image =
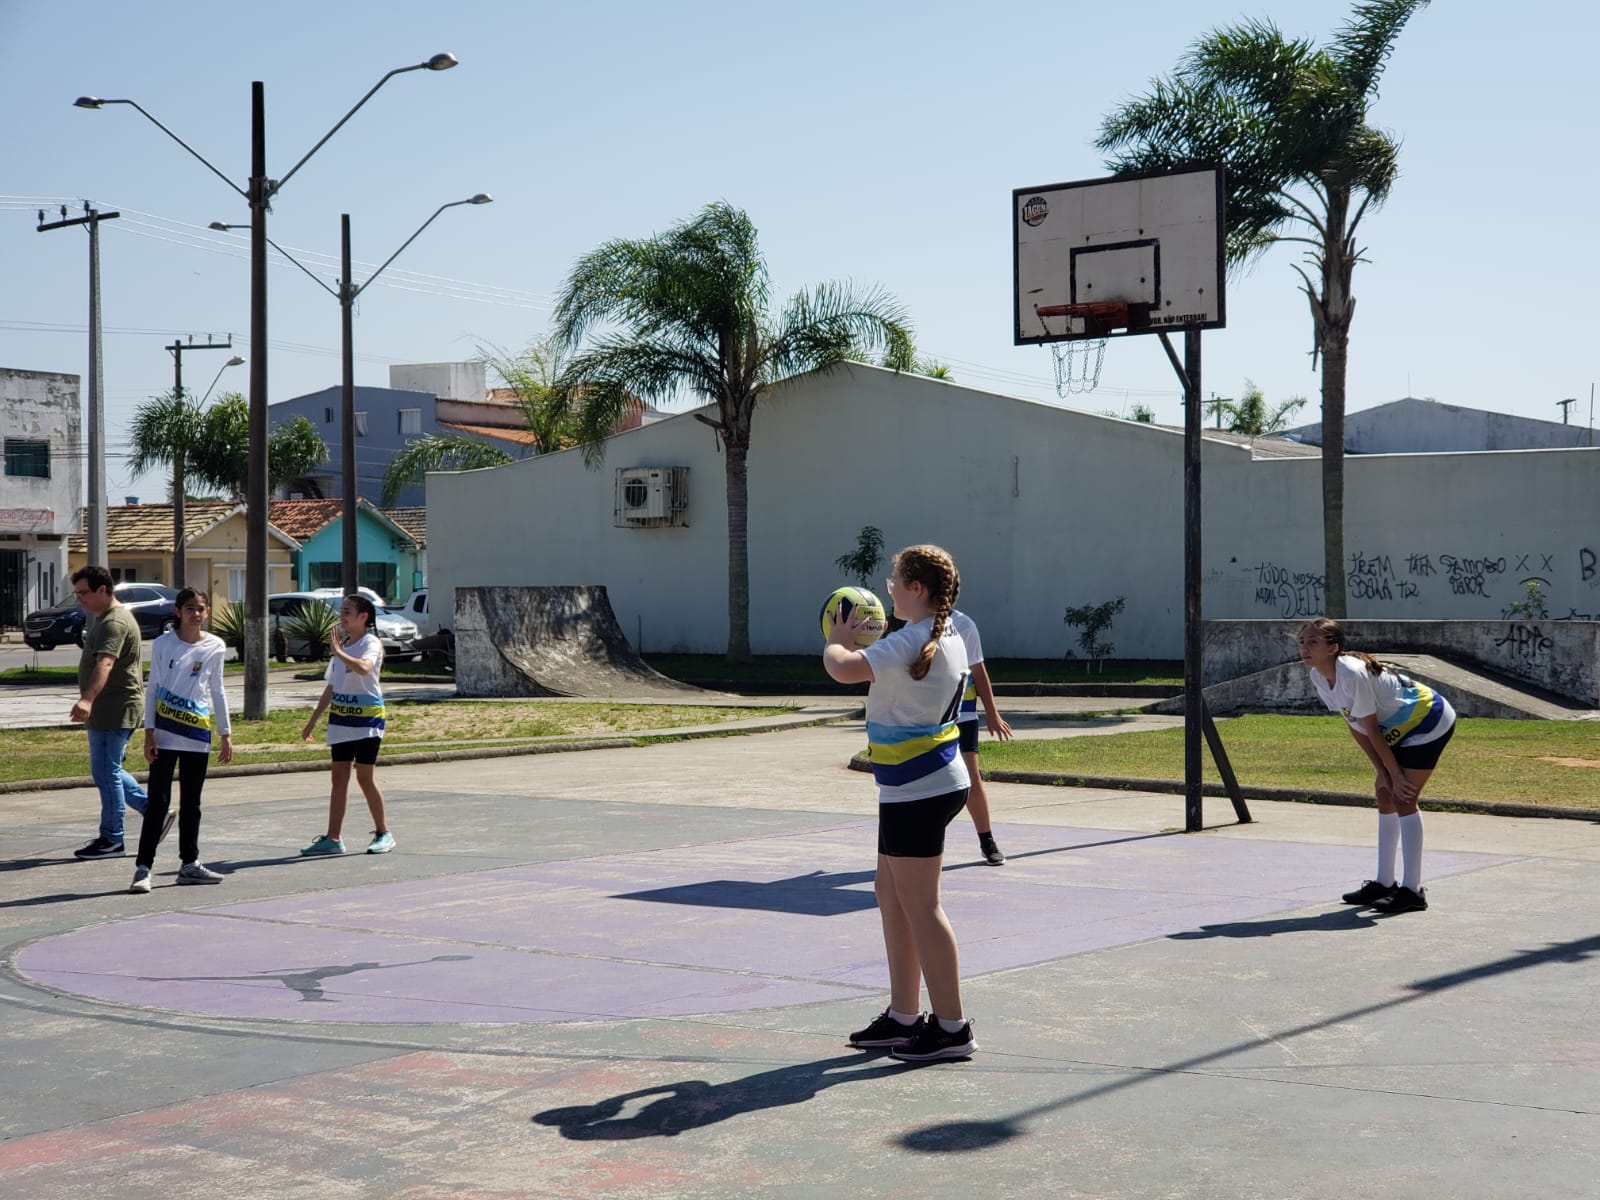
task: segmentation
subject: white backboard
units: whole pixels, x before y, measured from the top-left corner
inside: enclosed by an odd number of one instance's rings
[[[1184,329],[1219,328],[1225,326],[1224,188],[1222,167],[1210,164],[1167,172],[1088,180],[1015,190],[1013,202],[1015,295],[1014,334],[1018,345]],[[1127,328],[1096,328],[1093,318],[1055,313],[1062,306],[1111,302],[1128,305]]]

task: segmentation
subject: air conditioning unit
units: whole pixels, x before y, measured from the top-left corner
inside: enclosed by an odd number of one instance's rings
[[[687,525],[686,514],[688,494],[687,481],[688,467],[633,467],[617,469],[615,507],[616,525],[638,527]]]

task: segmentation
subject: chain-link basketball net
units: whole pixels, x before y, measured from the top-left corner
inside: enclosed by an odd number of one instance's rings
[[[1106,334],[1117,328],[1126,328],[1128,324],[1128,306],[1120,302],[1094,302],[1036,307],[1035,312],[1043,324],[1046,318],[1065,318],[1067,333],[1078,335],[1067,340],[1049,343],[1053,357],[1056,387],[1059,397],[1091,392],[1098,386],[1107,343]]]

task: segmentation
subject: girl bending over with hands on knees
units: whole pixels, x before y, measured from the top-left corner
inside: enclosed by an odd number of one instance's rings
[[[327,684],[302,732],[303,740],[309,741],[324,710],[330,711],[326,737],[333,762],[328,830],[299,852],[306,856],[344,853],[342,834],[352,765],[375,825],[367,853],[388,853],[396,844],[386,825],[384,799],[373,775],[385,727],[385,709],[379,677],[384,653],[375,633],[376,609],[370,600],[358,594],[343,598],[338,619],[328,636],[331,657],[326,673]]]
[[[179,884],[217,884],[224,877],[199,863],[198,837],[201,820],[201,796],[215,734],[219,745],[218,762],[225,765],[232,760],[231,725],[223,684],[224,642],[203,629],[210,610],[206,592],[186,586],[174,597],[178,626],[160,635],[152,645],[149,682],[145,695],[144,757],[150,765],[148,796],[130,893],[149,893],[157,846],[172,826],[171,797],[174,772],[179,778]]]
[[[958,714],[969,676],[965,644],[952,627],[951,616],[959,588],[959,574],[949,553],[934,545],[917,545],[897,552],[887,584],[894,614],[907,624],[863,650],[854,647],[863,620],[858,612],[834,624],[822,658],[828,674],[839,683],[870,683],[866,706],[869,754],[879,792],[878,858],[875,884],[890,979],[890,1006],[872,1022],[848,1038],[853,1047],[889,1049],[893,1056],[910,1062],[968,1058],[977,1048],[970,1021],[963,1016],[957,942],[939,899],[945,828],[966,803],[970,776],[959,752]],[[931,1010],[923,1017],[920,994],[925,981]]]
[[[1321,617],[1302,626],[1298,636],[1299,654],[1325,707],[1341,713],[1377,773],[1374,784],[1378,813],[1378,860],[1376,877],[1341,898],[1348,904],[1369,905],[1388,914],[1425,910],[1428,905],[1422,881],[1423,822],[1418,807],[1418,798],[1454,731],[1456,714],[1444,696],[1366,653],[1348,650],[1346,633],[1337,621]],[[1395,869],[1396,846],[1402,849],[1403,873],[1397,884]]]

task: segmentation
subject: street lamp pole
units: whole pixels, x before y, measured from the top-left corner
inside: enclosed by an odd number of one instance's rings
[[[173,495],[172,500],[174,550],[172,578],[174,589],[186,587],[185,507],[186,503],[186,457],[189,447],[185,445],[175,445],[171,447],[173,471],[172,482]],[[174,356],[174,402],[179,405],[183,404],[182,355],[185,350],[232,349],[231,335],[226,343],[215,343],[209,336],[205,344],[184,343],[176,338],[173,344],[165,347]]]
[[[351,265],[350,214],[341,214],[341,275],[338,296],[341,308],[342,385],[341,396],[342,582],[345,594],[354,594],[358,587],[358,549],[357,526],[358,495],[355,446],[356,439],[353,372],[353,305],[357,297],[446,209],[462,205],[480,205],[493,202],[488,193],[478,193],[469,198],[441,205],[412,235],[359,286],[353,283]]]
[[[271,180],[266,173],[264,90],[261,81],[252,82],[251,143],[251,169],[247,189],[242,189],[156,118],[132,100],[79,96],[75,106],[97,110],[107,104],[126,104],[137,110],[247,200],[251,213],[251,241],[250,319],[249,451],[246,494],[247,530],[244,659],[245,670],[244,719],[259,720],[267,716],[267,450],[267,252],[266,219],[272,198],[305,163],[394,75],[417,70],[443,71],[458,64],[453,55],[440,52],[424,62],[390,70],[279,180]]]

